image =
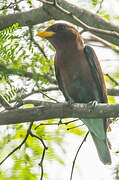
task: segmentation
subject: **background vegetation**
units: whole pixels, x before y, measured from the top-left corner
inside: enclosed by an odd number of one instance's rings
[[[63,155],[64,151],[64,145],[67,145],[66,138],[67,134],[74,134],[74,136],[81,136],[83,140],[86,130],[82,125],[80,120],[75,118],[71,119],[67,118],[61,119],[61,117],[57,115],[57,119],[54,117],[49,119],[50,115],[46,112],[45,117],[46,121],[39,116],[30,116],[31,109],[35,112],[35,107],[43,107],[48,105],[48,111],[50,114],[50,107],[52,107],[52,103],[64,102],[64,98],[59,90],[55,79],[53,61],[55,52],[54,48],[46,40],[36,37],[36,33],[44,29],[53,24],[58,20],[65,20],[75,25],[81,33],[84,39],[84,43],[89,44],[95,48],[100,50],[101,54],[99,58],[105,75],[105,79],[108,90],[108,95],[109,103],[118,103],[119,89],[119,47],[119,16],[116,10],[113,9],[111,0],[106,7],[107,0],[86,0],[82,2],[81,0],[73,1],[74,5],[70,4],[72,1],[57,0],[59,1],[13,0],[1,0],[0,3],[0,85],[1,120],[1,126],[0,130],[1,134],[0,139],[0,156],[1,162],[0,179],[17,180],[24,180],[49,179],[49,167],[50,163],[55,162],[65,166],[64,158],[58,153],[57,148]],[[113,177],[119,180],[118,165],[114,169]],[[106,51],[109,55],[107,59],[103,59],[103,53],[105,54]],[[114,55],[115,59],[112,58],[111,53]],[[118,3],[118,1],[114,0],[113,3]],[[5,117],[7,121],[2,121]],[[27,123],[18,123],[20,122],[29,122]],[[113,123],[117,123],[116,119]],[[118,158],[118,150],[116,153]],[[108,116],[111,115],[109,111]],[[32,122],[36,120],[38,122]],[[30,109],[30,111],[25,111]]]

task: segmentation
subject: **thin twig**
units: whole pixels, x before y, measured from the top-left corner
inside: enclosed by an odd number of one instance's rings
[[[74,122],[79,120],[79,118],[66,122],[61,122],[61,120],[59,124],[59,122],[57,123],[42,123],[36,126],[35,128],[36,130],[39,126],[44,125],[58,125],[56,126],[63,125],[67,125]]]
[[[0,102],[2,106],[6,109],[11,109],[12,107],[11,106],[4,97],[0,94]]]
[[[82,125],[73,126],[75,127],[67,128],[67,130],[69,130],[74,129],[78,127],[84,126],[84,124],[80,124]]]
[[[7,159],[15,152],[22,147],[22,146],[26,141],[30,133],[33,123],[34,122],[31,122],[27,131],[27,133],[24,139],[20,144],[21,145],[17,146],[14,150],[13,148],[13,152],[12,150],[0,163],[1,166],[3,162]]]
[[[36,135],[31,132],[30,133],[31,136],[36,138],[40,140],[43,145],[45,149],[49,149],[48,148],[45,144],[42,138]]]
[[[48,148],[45,144],[42,138],[36,135],[31,132],[30,133],[31,136],[36,138],[39,139],[44,147],[42,155],[41,160],[39,164],[39,165],[41,168],[41,175],[40,180],[44,179],[43,178],[43,174],[44,170],[43,169],[43,161],[45,156],[45,152]]]
[[[30,38],[31,40],[38,48],[46,59],[48,59],[47,56],[42,48],[35,40],[33,36],[32,29],[32,27],[29,27]]]
[[[115,86],[119,86],[119,83],[113,78],[108,74],[104,74],[114,83],[115,83]]]
[[[44,96],[51,100],[55,101],[55,102],[59,103],[59,101],[51,97],[50,97],[41,90],[38,83],[36,81],[36,84],[39,90],[39,94],[40,93]]]
[[[33,90],[35,89],[33,88],[30,93],[26,94],[23,94],[20,99],[21,100],[18,100],[14,107],[15,108],[17,108],[25,104],[28,104],[29,102],[25,100],[24,99],[34,94],[39,93],[42,91],[43,92],[55,91],[59,89],[58,87],[50,87],[48,88],[39,90],[41,91],[37,90]],[[37,103],[33,105],[37,106],[40,104]],[[9,103],[12,103],[16,101],[17,100],[14,100]]]
[[[59,103],[59,101],[57,101],[57,100],[53,98],[48,96],[48,95],[41,91],[39,91],[41,94],[51,100],[55,101],[55,102]]]
[[[44,147],[41,160],[39,164],[39,165],[41,168],[41,175],[40,180],[44,179],[43,178],[43,171],[44,173],[43,166],[43,162],[45,155],[45,153],[46,149]]]
[[[76,159],[79,152],[82,146],[86,140],[89,133],[89,131],[88,131],[85,136],[77,151],[74,159],[73,162],[71,173],[70,180],[72,180],[73,172]]]
[[[100,38],[95,36],[91,36],[90,38],[83,38],[84,42],[84,43],[93,42],[98,42],[104,45],[103,47],[105,48],[105,47],[109,48],[118,53],[119,53],[119,48],[114,48],[111,43],[107,42],[104,40]]]
[[[95,12],[98,13],[99,13],[100,9],[101,10],[103,2],[103,0],[100,2],[100,5],[97,11]]]
[[[41,46],[36,42],[33,36],[32,29],[31,25],[30,27],[29,25],[29,29],[31,40],[32,43],[33,41],[34,45],[36,45],[41,52],[45,58],[46,59],[50,62],[50,61],[47,56],[45,52]],[[50,66],[50,69],[53,73],[53,69],[51,65],[48,66]]]
[[[58,4],[57,5],[56,0],[55,1],[55,3],[53,2],[49,2],[44,0],[40,0],[42,3],[47,4],[51,6],[53,6],[62,12],[73,18],[76,22],[80,24],[80,26],[81,26],[87,31],[98,33],[104,34],[107,35],[112,35],[116,37],[117,38],[119,38],[119,33],[114,31],[107,30],[96,28],[89,26],[83,22],[78,18],[74,15],[73,16],[72,12],[70,12],[65,9]]]
[[[83,34],[85,31],[83,28],[80,32],[80,34]]]
[[[78,118],[76,119],[74,119],[74,120],[62,123],[63,124],[67,125],[76,121],[81,120]]]
[[[9,3],[11,4],[5,5],[1,8],[0,7],[0,11],[3,10],[10,8],[12,8],[18,5],[18,3],[22,2],[24,0],[21,0],[17,1],[16,3],[16,0],[13,4],[13,2]]]

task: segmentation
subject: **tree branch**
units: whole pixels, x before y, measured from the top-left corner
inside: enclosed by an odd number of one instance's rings
[[[119,96],[119,89],[111,88],[113,89],[107,89],[108,95],[113,96]]]
[[[98,15],[79,7],[71,4],[68,2],[64,0],[58,0],[58,4],[61,5],[59,6],[69,12],[70,14],[70,16],[64,12],[60,10],[55,6],[50,4],[44,4],[42,7],[25,12],[13,14],[11,14],[4,16],[0,16],[0,30],[4,29],[10,26],[11,26],[17,22],[21,26],[30,26],[34,25],[39,24],[52,19],[59,20],[65,20],[75,24],[79,26],[84,27],[75,19],[71,15],[72,14],[78,18],[81,22],[86,24],[87,26],[102,30],[110,31],[110,33],[105,33],[94,31],[92,33],[116,45],[119,45],[119,37],[118,39],[116,35],[115,37],[116,32],[118,35],[119,31],[119,27],[102,18]],[[93,28],[89,29],[91,30]]]
[[[56,79],[55,79],[48,74],[45,74],[35,73],[35,75],[31,72],[26,71],[22,69],[16,68],[12,68],[5,66],[7,65],[1,64],[0,65],[0,71],[5,73],[7,75],[17,75],[23,77],[30,78],[31,79],[40,80],[40,77],[42,79],[46,79],[47,80],[52,84],[56,84]]]
[[[102,27],[101,29],[93,27],[88,25],[84,22],[82,21],[76,16],[71,12],[73,11],[68,11],[62,7],[55,1],[54,0],[55,3],[50,4],[46,1],[45,0],[41,0],[41,2],[45,2],[43,3],[47,4],[51,6],[54,6],[56,8],[61,12],[62,12],[70,17],[74,18],[72,19],[76,21],[77,24],[78,22],[78,26],[82,26],[80,27],[84,28],[84,30],[91,32],[95,34],[96,33],[101,33],[105,35],[112,35],[116,37],[114,38],[119,38],[119,33],[118,33],[113,30],[114,31],[104,30]]]
[[[79,118],[111,118],[111,117],[115,118],[119,116],[119,104],[97,104],[93,110],[92,109],[88,104],[78,104],[70,105],[66,103],[56,103],[39,101],[39,107],[30,108],[22,109],[7,110],[7,111],[0,112],[0,125],[14,124],[28,122],[37,121],[46,120],[54,118],[77,118],[81,117]],[[33,104],[33,99],[32,102]]]

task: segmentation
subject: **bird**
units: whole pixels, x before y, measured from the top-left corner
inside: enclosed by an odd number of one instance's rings
[[[64,96],[66,101],[70,103],[88,103],[93,102],[104,103],[108,103],[107,95],[107,91],[102,70],[98,59],[95,52],[91,46],[85,45],[81,36],[77,29],[74,26],[67,23],[55,23],[47,28],[46,30],[37,33],[37,36],[47,39],[54,47],[56,51],[54,61],[55,73],[59,88],[62,92]],[[104,165],[111,165],[111,158],[107,136],[108,119],[104,118],[96,118],[86,119],[82,119],[82,121],[87,127],[91,135],[97,150],[98,155],[100,159]]]

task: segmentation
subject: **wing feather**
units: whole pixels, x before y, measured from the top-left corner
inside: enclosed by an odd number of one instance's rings
[[[107,93],[105,84],[103,75],[100,64],[99,63],[98,59],[93,49],[94,48],[92,48],[89,46],[85,46],[84,48],[84,52],[85,54],[91,69],[92,74],[97,86],[98,91],[99,89],[100,100],[102,103],[106,103],[108,102],[107,97]]]

